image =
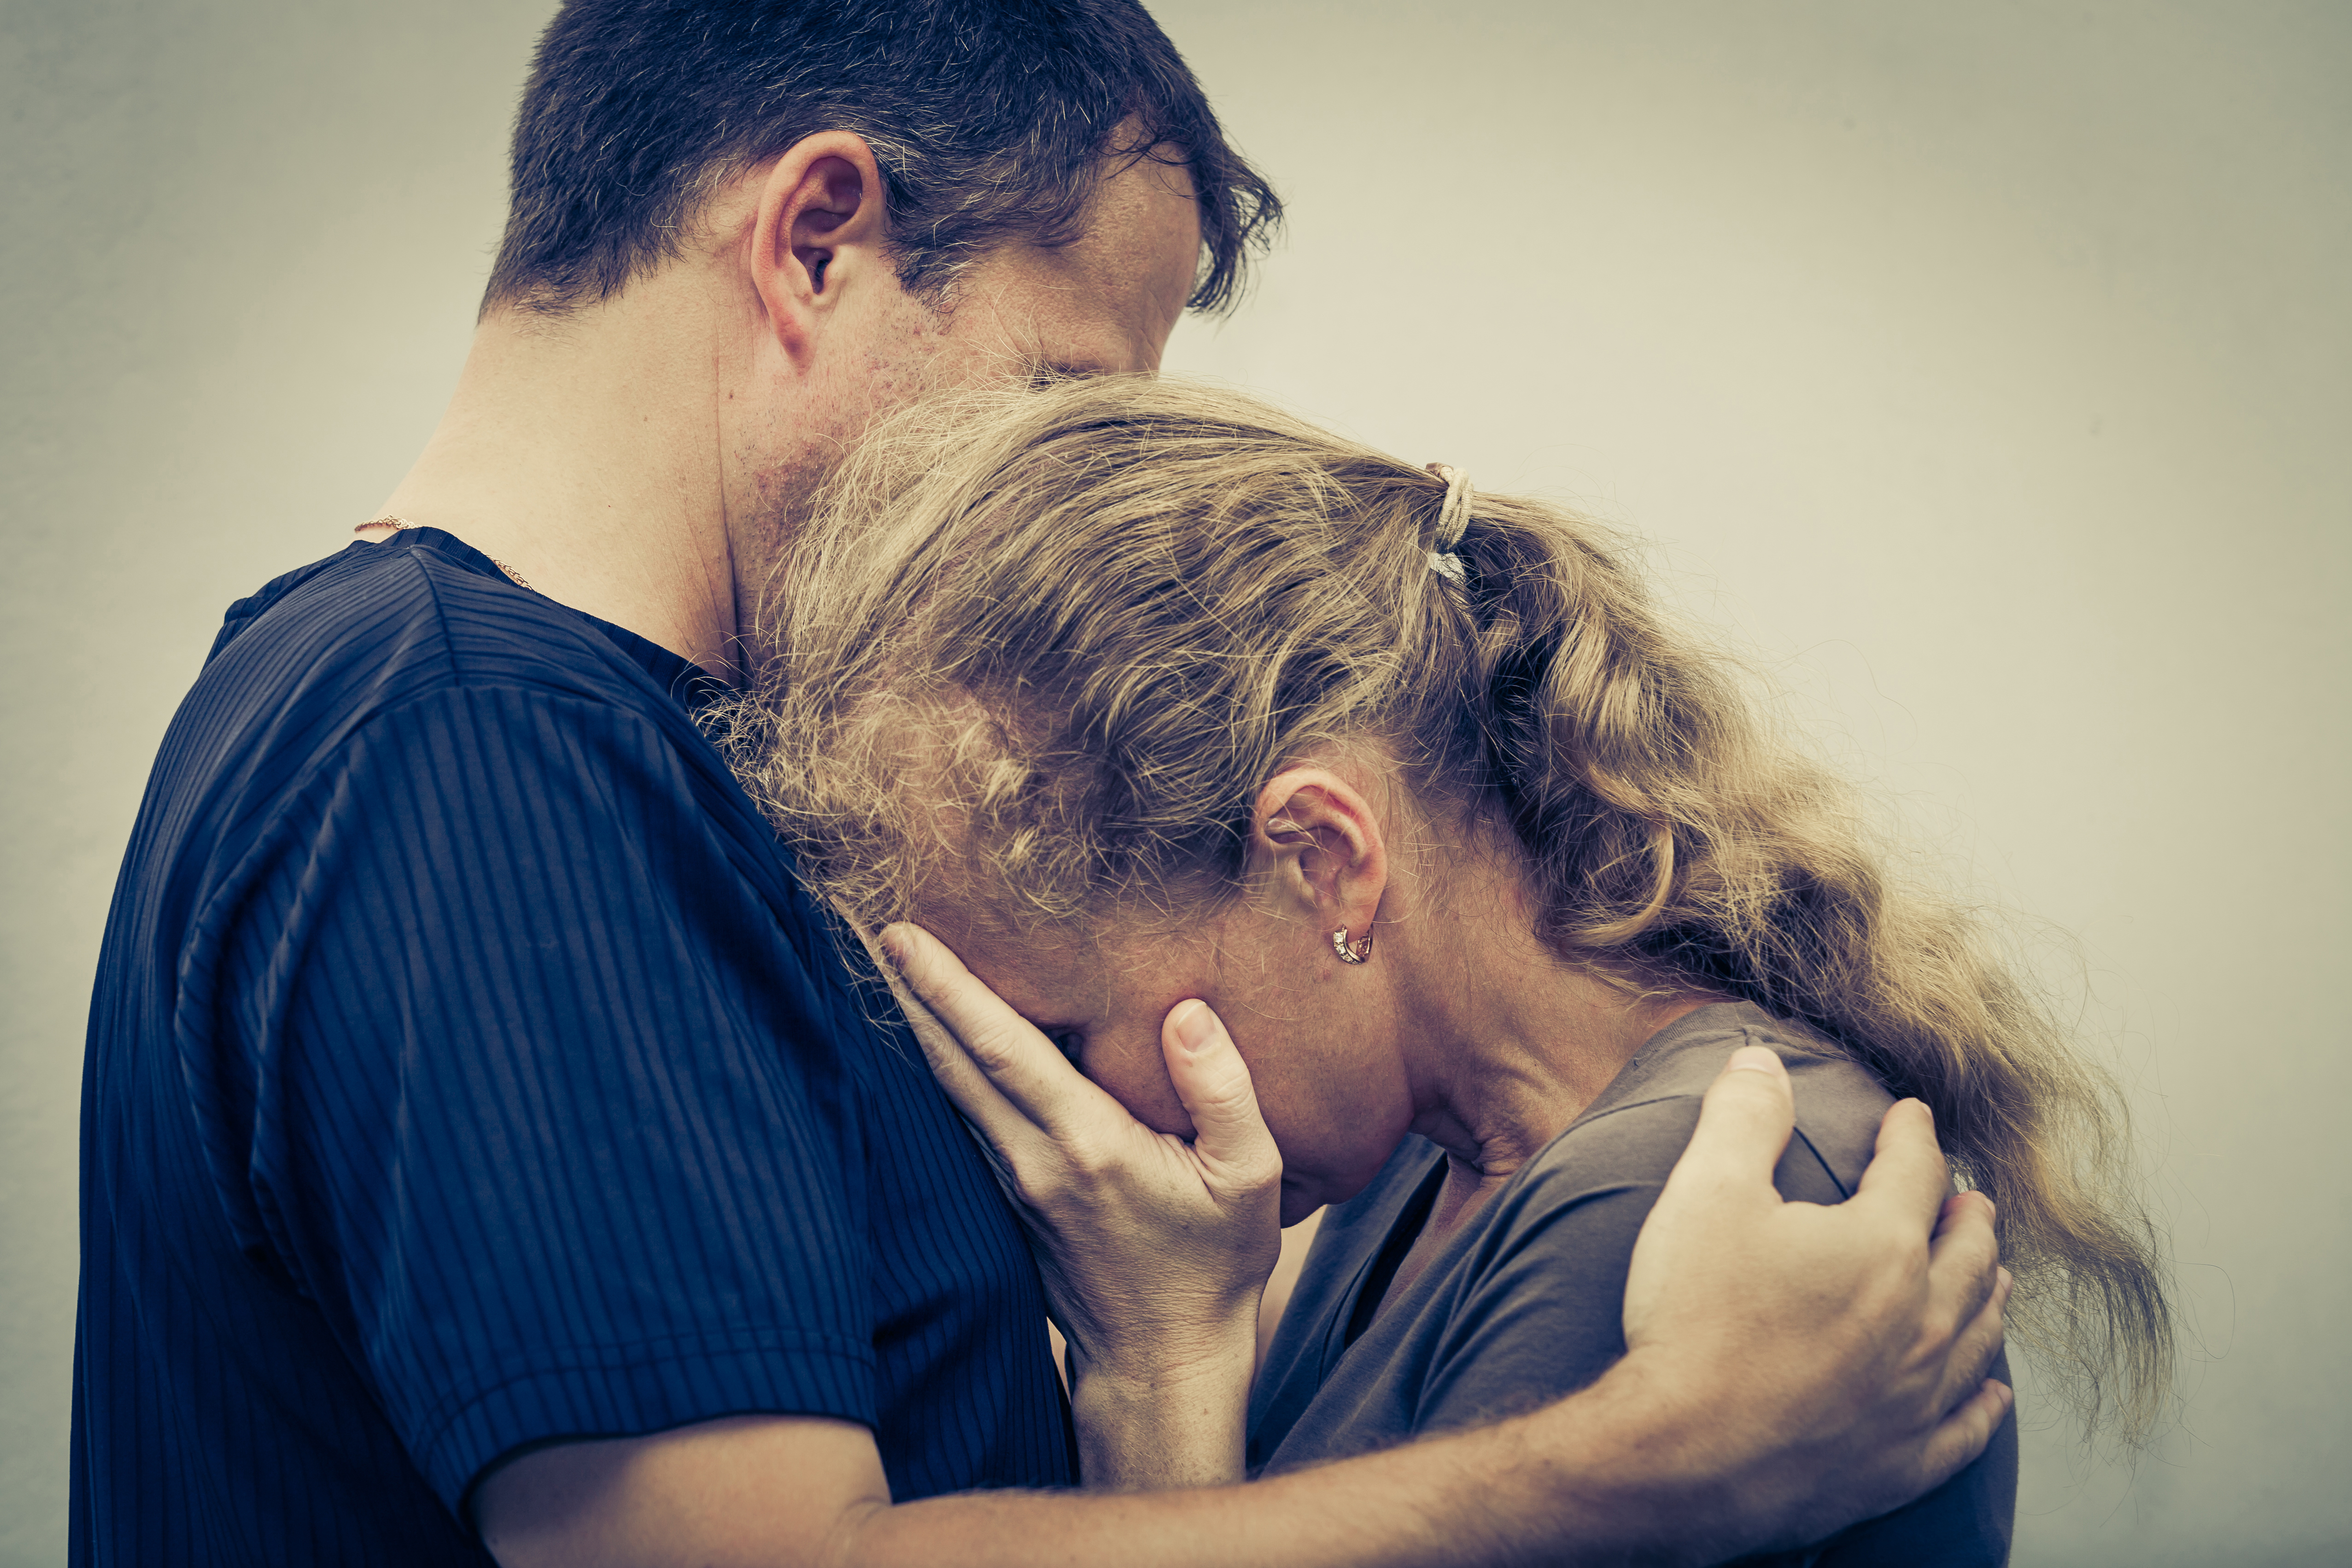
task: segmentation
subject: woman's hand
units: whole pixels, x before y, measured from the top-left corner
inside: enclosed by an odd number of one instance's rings
[[[1055,1321],[1066,1336],[1086,1483],[1125,1489],[1213,1484],[1242,1479],[1243,1438],[1259,1298],[1279,1251],[1280,1157],[1258,1111],[1247,1069],[1216,1016],[1201,1001],[1179,1003],[1162,1026],[1169,1075],[1197,1131],[1191,1141],[1151,1131],[1072,1068],[1047,1038],[994,995],[942,944],[919,927],[900,923],[880,934],[886,969],[940,1082],[992,1149],[1002,1182],[1034,1240]]]

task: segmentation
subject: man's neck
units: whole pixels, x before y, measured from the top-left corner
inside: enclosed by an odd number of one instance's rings
[[[512,567],[547,597],[626,627],[714,672],[733,679],[738,615],[719,412],[724,384],[708,316],[697,309],[690,282],[668,289],[649,279],[615,300],[548,325],[510,311],[494,314],[478,328],[456,394],[431,441],[382,510],[445,531]]]

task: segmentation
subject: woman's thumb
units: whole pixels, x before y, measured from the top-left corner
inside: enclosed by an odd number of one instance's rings
[[[1205,1162],[1246,1184],[1280,1178],[1280,1158],[1259,1110],[1248,1068],[1215,1013],[1196,998],[1181,1002],[1171,1011],[1163,1024],[1163,1052],[1173,1084],[1195,1127],[1194,1150]]]

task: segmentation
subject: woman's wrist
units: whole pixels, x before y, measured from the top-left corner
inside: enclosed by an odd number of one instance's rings
[[[1090,1490],[1140,1490],[1228,1484],[1244,1479],[1244,1433],[1255,1346],[1254,1314],[1226,1326],[1225,1331],[1116,1357],[1090,1356],[1073,1343],[1069,1354],[1071,1401],[1078,1433],[1082,1480]]]

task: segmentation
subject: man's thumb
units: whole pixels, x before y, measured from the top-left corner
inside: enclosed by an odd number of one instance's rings
[[[1163,1052],[1173,1084],[1195,1127],[1194,1150],[1206,1163],[1252,1181],[1266,1167],[1279,1173],[1279,1157],[1258,1109],[1248,1068],[1215,1013],[1196,998],[1181,1002],[1171,1011],[1163,1024]]]

